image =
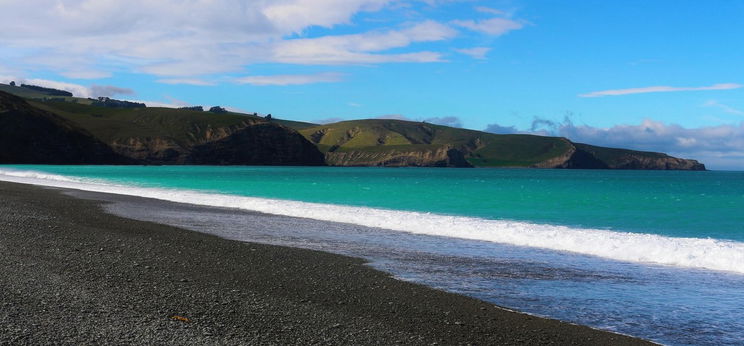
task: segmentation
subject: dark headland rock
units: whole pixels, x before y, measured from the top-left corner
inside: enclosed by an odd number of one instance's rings
[[[0,91],[0,163],[33,164],[118,164],[133,163],[131,160],[116,153],[107,145],[71,122],[54,114],[33,107],[21,98]]]
[[[197,146],[191,149],[190,154],[185,158],[186,163],[201,165],[281,165],[320,166],[325,165],[324,156],[315,146],[294,130],[272,123],[258,123],[239,130],[224,138]]]

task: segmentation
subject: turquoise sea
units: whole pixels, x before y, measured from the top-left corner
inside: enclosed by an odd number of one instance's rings
[[[149,197],[165,200],[279,215],[288,221],[265,224],[272,234],[242,233],[247,221],[235,217],[213,232],[231,238],[321,249],[368,258],[374,266],[391,272],[398,277],[473,296],[519,310],[647,338],[667,344],[735,344],[744,342],[744,263],[744,172],[720,172],[488,169],[161,166],[54,166],[0,165],[0,180],[5,180]],[[129,215],[206,231],[192,225],[226,219],[203,213],[148,213],[129,206]],[[287,228],[297,229],[298,223],[313,231],[305,235],[289,234]]]

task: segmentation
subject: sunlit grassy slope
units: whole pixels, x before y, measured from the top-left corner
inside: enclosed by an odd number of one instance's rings
[[[365,120],[347,121],[302,129],[300,133],[317,145],[322,152],[375,152],[391,150],[399,150],[420,151],[446,147],[462,150],[469,153],[466,160],[475,166],[529,166],[566,153],[571,147],[570,143],[562,138],[527,135],[498,135],[477,131],[436,125],[427,123],[385,119],[371,119]]]
[[[274,118],[269,121],[297,130],[330,159],[343,158],[345,165],[367,165],[395,159],[415,157],[452,156],[442,152],[457,151],[462,163],[478,167],[547,167],[556,166],[550,160],[564,161],[575,152],[582,154],[563,166],[570,168],[600,168],[661,169],[658,163],[670,157],[665,154],[599,147],[585,144],[575,144],[564,138],[518,134],[500,135],[427,123],[385,119],[374,119],[347,121],[323,125]],[[217,131],[231,131],[252,124],[268,122],[265,118],[248,114],[227,112],[220,114],[183,109],[151,107],[143,108],[110,108],[92,105],[89,99],[48,95],[43,92],[0,84],[0,91],[4,91],[26,98],[33,106],[59,115],[71,121],[106,143],[112,143],[130,138],[167,138],[186,148],[220,136],[212,136]],[[656,159],[657,163],[647,163]]]
[[[213,131],[220,128],[241,127],[247,124],[262,122],[266,121],[263,117],[231,112],[218,114],[209,112],[201,112],[192,110],[156,107],[138,108],[111,108],[91,105],[91,100],[85,98],[53,96],[45,93],[16,86],[0,84],[0,91],[4,91],[27,99],[34,107],[52,112],[72,121],[105,142],[109,143],[126,138],[166,137],[171,138],[184,145],[189,145],[197,139],[205,137],[207,131]],[[316,126],[316,124],[278,119],[272,119],[271,122],[297,129]]]

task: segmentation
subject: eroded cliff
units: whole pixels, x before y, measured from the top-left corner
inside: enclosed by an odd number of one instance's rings
[[[31,106],[24,100],[8,93],[0,92],[0,163],[33,164],[119,164],[132,163],[132,161],[116,153],[107,145],[71,122],[52,113],[37,109]]]

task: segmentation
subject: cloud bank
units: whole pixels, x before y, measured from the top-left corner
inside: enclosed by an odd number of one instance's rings
[[[12,81],[16,82],[18,85],[25,84],[40,86],[71,92],[74,96],[83,98],[112,97],[118,95],[133,95],[136,93],[131,89],[108,85],[92,85],[88,86],[51,80],[32,78],[18,78],[11,76],[0,76],[0,83],[8,84]]]
[[[88,0],[3,0],[0,18],[4,30],[0,31],[0,44],[12,54],[14,61],[7,61],[26,70],[51,70],[70,78],[83,79],[103,78],[120,71],[151,74],[159,77],[159,82],[171,84],[212,85],[201,77],[240,72],[247,66],[260,63],[277,63],[307,65],[336,65],[443,62],[445,53],[429,49],[417,49],[414,44],[451,40],[459,35],[457,27],[497,36],[522,27],[520,22],[507,18],[499,10],[483,8],[476,10],[494,18],[479,20],[468,19],[443,22],[422,19],[406,22],[399,19],[360,26],[353,21],[359,14],[383,11],[394,6],[406,6],[418,2],[414,0],[226,0],[219,1],[143,0],[117,1]],[[343,25],[362,31],[354,34],[329,34],[308,38],[307,33],[310,28],[335,28]],[[477,57],[484,56],[486,51],[482,49],[463,53]]]
[[[482,60],[486,59],[487,54],[491,51],[491,48],[487,47],[473,47],[475,48],[457,49],[456,51],[462,54],[464,54],[478,60]]]
[[[326,83],[337,82],[343,79],[343,75],[339,73],[321,73],[317,74],[293,75],[279,75],[257,76],[249,76],[236,79],[236,82],[240,84],[249,84],[259,86],[275,86],[298,85],[321,83]]]
[[[699,160],[712,169],[744,169],[744,123],[694,128],[687,128],[674,124],[669,124],[649,119],[645,120],[637,125],[618,125],[608,128],[602,128],[585,125],[575,125],[568,117],[561,122],[555,122],[545,119],[535,118],[529,130],[521,131],[512,126],[508,127],[497,124],[490,124],[484,131],[493,133],[504,134],[522,133],[568,137],[571,141],[601,146],[623,148],[646,151],[664,152],[674,156]]]
[[[724,90],[737,89],[742,87],[742,84],[728,83],[724,83],[720,84],[715,84],[710,86],[694,87],[682,87],[660,86],[656,86],[637,88],[621,89],[597,91],[581,94],[578,96],[586,98],[610,96],[614,96],[649,93],[670,92],[693,91],[720,90]]]

